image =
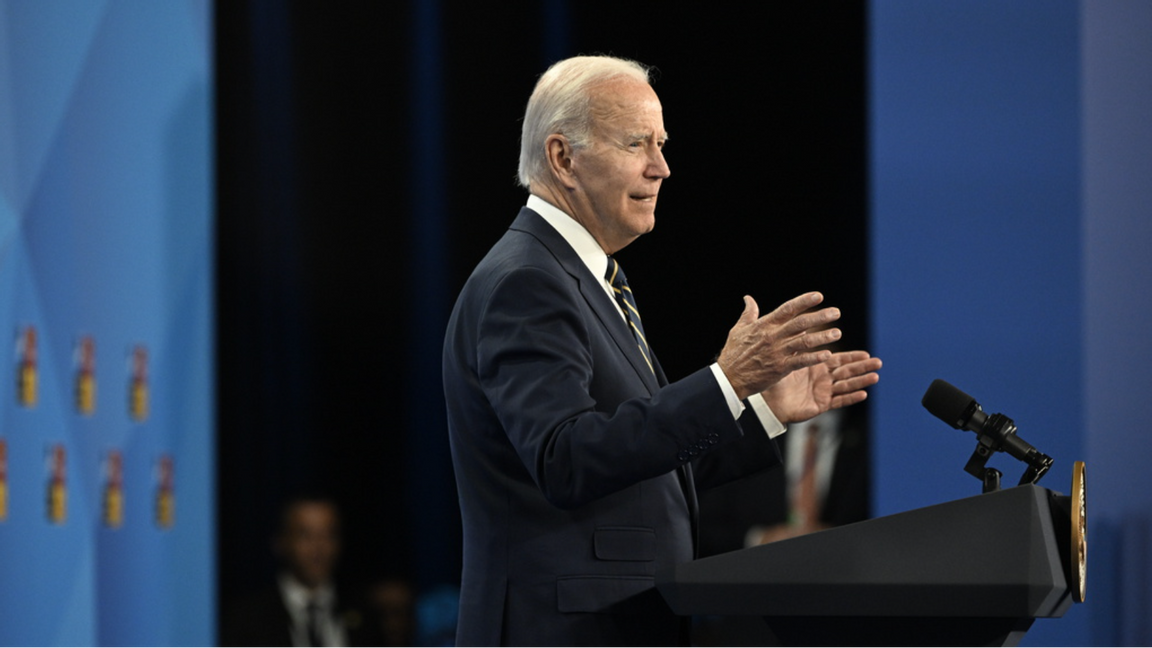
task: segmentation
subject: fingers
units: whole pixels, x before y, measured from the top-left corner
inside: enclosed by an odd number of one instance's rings
[[[819,331],[824,332],[832,330],[823,328],[841,317],[840,309],[833,307],[828,307],[818,311],[805,313],[794,316],[790,319],[781,320],[777,310],[761,319],[760,322],[767,326],[779,326],[782,333],[790,336]]]
[[[882,361],[878,358],[873,358],[865,351],[846,352],[834,353],[828,361],[830,372],[834,379],[845,379],[877,371],[882,367]]]
[[[833,395],[842,395],[861,390],[876,384],[879,380],[879,375],[873,372],[845,380],[835,381],[832,386]]]
[[[837,365],[830,374],[833,378],[831,407],[836,408],[849,406],[867,400],[867,394],[865,389],[879,382],[878,370],[882,367],[882,361],[878,358],[873,358],[865,351],[840,352],[829,361],[830,366]]]
[[[786,301],[770,313],[762,317],[758,317],[758,307],[752,297],[744,295],[745,309],[741,316],[739,323],[750,323],[754,321],[763,327],[778,326],[781,333],[786,336],[795,336],[837,320],[841,314],[839,309],[834,307],[825,308],[814,312],[807,312],[824,301],[820,292],[809,292]],[[840,332],[829,328],[822,337],[823,341],[809,344],[809,348],[826,344],[839,338]],[[751,320],[747,319],[751,311]]]
[[[810,353],[794,353],[785,359],[784,364],[787,373],[828,362],[832,354],[830,350],[822,350]]]
[[[758,305],[754,299],[748,295],[744,295],[744,301],[745,307],[738,321],[738,324],[753,324],[759,317],[759,310]]]
[[[770,318],[778,322],[785,321],[807,311],[821,303],[823,300],[823,295],[818,292],[809,292],[790,299],[782,304],[766,317]]]
[[[855,391],[848,394],[834,396],[831,402],[830,409],[833,409],[850,406],[866,400],[868,395],[866,391]]]
[[[812,312],[807,311],[823,302],[823,295],[818,292],[809,292],[786,301],[773,311],[756,322],[762,330],[768,328],[777,328],[776,335],[783,340],[785,350],[790,353],[800,353],[835,342],[841,337],[841,331],[835,328],[819,329],[840,318],[840,309],[831,307]],[[807,361],[800,366],[810,366]]]
[[[791,299],[785,302],[763,318],[769,323],[776,325],[786,324],[799,331],[833,321],[839,317],[839,310],[834,308],[828,308],[812,313],[807,312],[823,302],[823,295],[818,292],[809,292]],[[799,327],[791,326],[796,321],[803,323]]]
[[[796,335],[792,343],[796,348],[793,350],[800,350],[811,349],[830,344],[840,339],[842,333],[839,327],[815,331],[804,328],[800,335]]]
[[[835,353],[828,363],[833,381],[833,395],[847,395],[874,385],[880,380],[877,372],[882,366],[882,361],[878,358],[873,358],[865,351]]]
[[[830,361],[830,367],[834,369],[853,363],[858,362],[872,358],[868,351],[858,350],[846,351],[834,353],[833,357]]]
[[[820,330],[811,330],[801,318],[797,318],[779,329],[780,344],[784,353],[795,354],[803,354],[833,343],[841,338],[843,332],[838,328],[831,328]],[[821,356],[816,362],[829,362],[833,360],[833,354],[830,352]],[[838,310],[834,315],[838,318]],[[810,365],[806,362],[802,366]]]

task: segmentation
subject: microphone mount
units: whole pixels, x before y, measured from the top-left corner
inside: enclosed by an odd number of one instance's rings
[[[976,401],[966,394],[943,380],[937,379],[932,383],[921,402],[931,413],[957,429],[966,429],[976,433],[978,442],[975,450],[965,467],[965,471],[982,481],[984,493],[999,490],[1002,472],[997,469],[985,467],[994,452],[1006,452],[1028,465],[1018,485],[1035,484],[1050,469],[1053,459],[1037,450],[1018,436],[1016,424],[1010,418],[998,413],[987,416]]]

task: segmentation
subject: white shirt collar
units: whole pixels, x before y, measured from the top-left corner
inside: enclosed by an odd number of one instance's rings
[[[607,255],[589,232],[578,222],[565,212],[538,196],[530,194],[526,206],[540,215],[559,233],[572,248],[587,267],[593,276],[600,279],[607,287],[607,283],[604,279],[607,267]]]
[[[280,588],[287,607],[293,615],[306,613],[309,603],[315,603],[326,609],[331,609],[335,602],[335,592],[333,587],[329,584],[322,585],[314,591],[310,590],[289,573],[281,573],[279,580]]]

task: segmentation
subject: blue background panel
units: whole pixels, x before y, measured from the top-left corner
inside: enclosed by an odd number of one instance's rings
[[[944,378],[974,396],[989,413],[1000,412],[1016,420],[1020,436],[1056,460],[1042,486],[1068,493],[1073,460],[1088,461],[1089,572],[1087,601],[1056,621],[1038,621],[1024,639],[1025,645],[1147,645],[1152,604],[1148,575],[1152,484],[1144,465],[1152,450],[1145,428],[1150,415],[1146,394],[1152,347],[1143,331],[1152,307],[1144,296],[1152,285],[1152,267],[1145,252],[1152,241],[1152,128],[1148,119],[1152,16],[1150,5],[1112,0],[1040,2],[1034,0],[917,2],[878,0],[871,3],[871,140],[873,337],[886,366],[874,398],[876,513],[889,514],[978,493],[981,484],[962,470],[977,441],[972,433],[953,430],[920,408],[919,399],[934,378]],[[1004,470],[1006,485],[1014,485],[1024,466],[1004,454],[988,463]]]
[[[7,445],[9,514],[0,526],[0,644],[206,645],[215,642],[214,581],[212,334],[211,14],[207,1],[162,3],[109,0],[59,3],[0,2],[0,331],[12,336],[0,368],[14,379],[23,356],[16,342],[19,332],[33,326],[37,335],[38,400],[33,408],[20,404],[13,388],[0,393],[0,437]],[[77,346],[84,336],[94,340],[96,405],[87,415],[76,409]],[[66,453],[67,518],[56,524],[47,518],[51,448],[60,445]],[[109,452],[122,456],[123,522],[117,526],[106,525],[104,503]],[[147,350],[148,417],[135,419],[129,409],[133,349]],[[158,525],[156,504],[163,458],[174,463],[175,524]]]

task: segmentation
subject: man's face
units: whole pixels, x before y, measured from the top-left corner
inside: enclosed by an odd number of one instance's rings
[[[279,545],[279,551],[288,568],[301,583],[310,588],[314,588],[331,580],[339,550],[339,537],[337,513],[331,505],[322,501],[312,502],[297,503],[287,512]]]
[[[594,119],[590,141],[586,147],[574,151],[572,161],[572,176],[576,189],[571,194],[574,216],[596,239],[608,254],[614,253],[654,227],[657,197],[662,181],[671,174],[662,152],[667,136],[663,124],[661,103],[648,83],[623,78],[605,83],[593,90],[592,107]]]

